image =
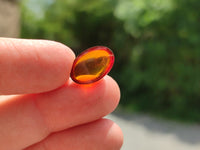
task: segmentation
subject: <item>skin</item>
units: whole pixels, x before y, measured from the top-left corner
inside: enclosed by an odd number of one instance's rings
[[[69,48],[62,44],[57,42],[41,40],[28,40],[18,39],[0,38],[0,96],[0,123],[0,149],[5,150],[86,150],[90,149],[95,150],[120,150],[123,142],[123,136],[120,127],[110,120],[101,118],[113,111],[118,105],[120,97],[120,91],[118,85],[111,77],[107,76],[95,83],[87,85],[80,85],[73,82],[70,78],[71,67],[75,57],[74,53]]]

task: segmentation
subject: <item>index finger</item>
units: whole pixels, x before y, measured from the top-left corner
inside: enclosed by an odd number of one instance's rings
[[[60,43],[51,41],[43,40],[28,40],[20,39],[0,38],[0,95],[13,94],[37,93],[52,90],[64,84],[69,77],[71,69],[72,64],[75,56],[71,49],[64,45]]]

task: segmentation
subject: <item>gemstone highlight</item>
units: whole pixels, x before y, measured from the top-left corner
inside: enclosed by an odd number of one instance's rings
[[[74,82],[81,84],[87,84],[95,82],[99,80],[105,76],[107,74],[108,74],[112,67],[114,63],[114,55],[112,51],[108,48],[103,46],[94,46],[96,47],[92,47],[82,52],[75,60],[72,67],[71,73],[71,77]]]

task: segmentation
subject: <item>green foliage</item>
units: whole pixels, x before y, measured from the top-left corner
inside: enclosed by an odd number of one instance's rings
[[[68,45],[77,52],[79,52],[91,46],[98,45],[105,45],[113,49],[116,56],[116,63],[111,73],[114,78],[118,81],[122,92],[122,97],[121,104],[141,111],[152,112],[171,117],[196,121],[200,121],[200,27],[200,8],[200,1],[196,0],[169,0],[165,1],[159,0],[95,0],[97,1],[87,0],[83,1],[79,0],[52,1],[43,6],[43,15],[39,15],[30,10],[27,5],[31,0],[22,2],[22,37],[29,38],[44,38],[59,41]]]

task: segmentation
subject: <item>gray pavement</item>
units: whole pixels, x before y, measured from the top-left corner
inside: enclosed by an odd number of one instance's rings
[[[200,125],[195,125],[172,122],[154,118],[146,115],[118,113],[111,113],[113,114],[107,116],[106,118],[108,118],[116,122],[121,128],[123,132],[124,136],[124,142],[123,146],[121,150],[200,150]]]

